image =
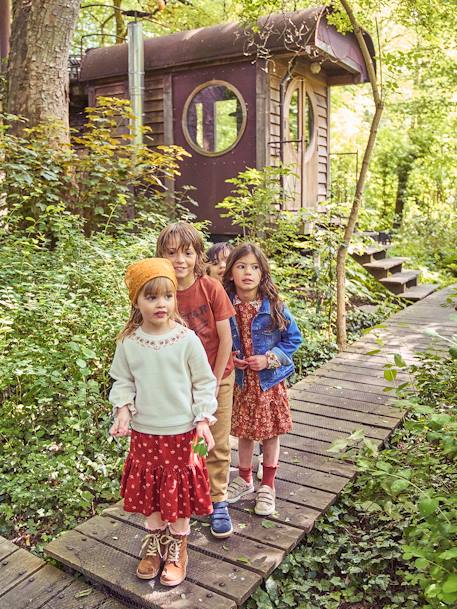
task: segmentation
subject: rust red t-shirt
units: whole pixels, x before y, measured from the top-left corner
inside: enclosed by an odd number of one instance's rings
[[[216,322],[228,319],[235,315],[235,311],[221,283],[215,279],[205,275],[196,279],[193,285],[184,290],[177,292],[177,296],[179,312],[188,325],[199,337],[205,349],[211,368],[214,369],[219,343],[219,339],[216,326]],[[225,378],[234,368],[232,357],[230,357],[222,378]]]

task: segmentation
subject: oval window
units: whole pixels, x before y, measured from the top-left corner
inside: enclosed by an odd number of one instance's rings
[[[303,90],[305,88],[300,84],[295,87],[290,97],[287,120],[288,126],[288,141],[297,154],[300,150],[300,146],[303,142],[303,154],[309,148],[313,138],[314,126],[314,121],[313,106],[308,93]]]
[[[218,81],[212,81],[211,84],[204,84],[195,89],[189,97],[185,105],[183,116],[183,129],[186,139],[191,147],[199,153],[209,156],[216,156],[231,150],[239,141],[243,133],[246,122],[246,106],[240,93],[229,83]]]

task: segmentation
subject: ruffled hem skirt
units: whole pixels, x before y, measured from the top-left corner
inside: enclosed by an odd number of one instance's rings
[[[149,516],[154,512],[160,512],[162,520],[173,523],[179,518],[187,518],[193,515],[206,515],[212,513],[212,507],[208,474],[204,459],[192,452],[192,446],[196,433],[194,429],[189,432],[172,436],[166,435],[153,435],[132,431],[129,453],[125,462],[121,482],[121,495],[124,499],[124,510]]]

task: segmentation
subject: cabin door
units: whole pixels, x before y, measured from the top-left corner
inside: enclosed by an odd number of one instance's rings
[[[284,209],[297,211],[303,208],[315,206],[315,181],[312,171],[312,163],[316,137],[315,129],[313,95],[310,87],[304,78],[294,78],[286,91],[284,102],[283,141],[283,162],[294,174],[284,177],[285,196]]]

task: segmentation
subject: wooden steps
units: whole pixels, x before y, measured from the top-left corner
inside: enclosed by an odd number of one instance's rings
[[[0,609],[127,609],[126,605],[93,588],[88,584],[74,578],[7,540],[0,536]]]
[[[379,447],[401,422],[404,413],[391,404],[391,396],[383,390],[394,385],[383,378],[384,364],[392,362],[393,353],[399,352],[408,363],[415,362],[415,350],[431,346],[437,353],[448,348],[444,341],[424,336],[423,329],[432,327],[446,336],[456,332],[457,324],[449,318],[456,309],[444,305],[453,288],[446,288],[396,314],[380,329],[376,329],[289,390],[293,425],[292,432],[282,437],[277,484],[277,511],[269,518],[253,516],[254,496],[248,497],[231,507],[234,535],[224,541],[212,538],[206,519],[193,520],[189,546],[190,561],[187,580],[176,588],[165,588],[156,581],[145,582],[136,578],[135,572],[144,531],[142,516],[124,512],[119,503],[57,538],[45,548],[48,555],[115,595],[117,599],[100,592],[91,585],[57,569],[0,537],[0,609],[124,609],[129,606],[159,609],[237,609],[307,534],[315,522],[337,498],[354,474],[354,466],[329,455],[328,450],[334,439],[347,437],[351,432],[359,429]],[[237,451],[232,449],[232,465],[237,466]],[[375,347],[380,350],[374,355],[367,356]],[[404,381],[400,373],[398,382]]]
[[[351,251],[352,257],[358,262],[379,281],[393,294],[407,301],[414,302],[423,299],[440,287],[435,284],[418,284],[420,271],[412,270],[403,270],[403,264],[406,258],[396,257],[387,257],[387,251],[390,245],[382,244],[378,244],[373,241],[373,245],[366,246],[362,251]],[[369,233],[368,236],[375,237],[376,233]]]

